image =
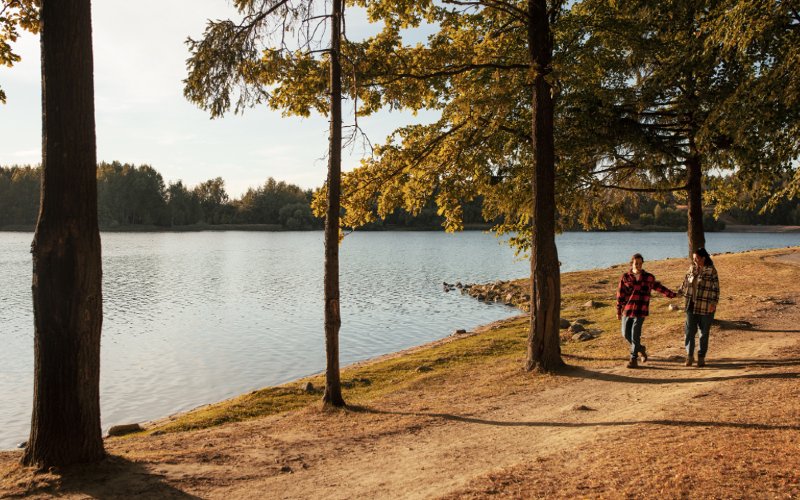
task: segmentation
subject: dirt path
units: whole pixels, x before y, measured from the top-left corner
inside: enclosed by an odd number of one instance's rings
[[[767,379],[777,371],[773,365],[757,365],[757,360],[774,359],[775,353],[796,345],[797,337],[775,334],[765,343],[760,332],[753,332],[735,344],[717,351],[723,357],[702,370],[684,367],[681,362],[660,356],[648,363],[647,368],[633,372],[624,368],[577,370],[569,375],[583,380],[527,397],[517,397],[507,405],[474,414],[447,414],[415,413],[422,427],[418,432],[386,436],[354,446],[345,447],[315,463],[312,469],[236,485],[226,490],[225,497],[249,497],[254,489],[279,493],[282,498],[432,497],[463,487],[475,478],[519,464],[553,456],[570,456],[570,450],[599,439],[613,445],[616,433],[624,434],[639,425],[673,425],[680,420],[695,426],[698,422],[675,410],[680,407],[679,403],[704,395],[713,406],[716,387],[730,381]],[[282,434],[281,425],[275,425],[269,432],[277,440]],[[213,496],[217,493],[212,489],[203,493]],[[374,408],[378,411],[393,412],[387,408]]]
[[[703,369],[683,367],[683,350],[679,340],[652,352],[650,361],[640,370],[628,370],[615,358],[598,367],[575,367],[558,376],[513,375],[522,382],[496,394],[460,381],[444,394],[431,395],[421,386],[366,406],[324,414],[316,408],[195,432],[109,442],[112,458],[99,468],[74,471],[64,475],[37,475],[13,467],[2,480],[7,493],[46,496],[53,491],[68,497],[213,498],[378,498],[483,497],[490,495],[517,498],[557,497],[746,496],[790,498],[800,494],[800,365],[800,308],[788,303],[776,308],[768,303],[744,315],[753,318],[752,326],[743,326],[734,312],[713,330],[708,365]],[[779,291],[788,296],[800,297],[798,279]],[[798,251],[781,256],[783,265],[797,265]],[[7,464],[15,455],[6,453],[0,461]]]

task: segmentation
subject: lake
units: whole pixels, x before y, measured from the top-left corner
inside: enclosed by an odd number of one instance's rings
[[[101,402],[103,431],[113,425],[153,419],[324,370],[325,357],[322,309],[323,239],[322,232],[201,232],[197,233],[103,233],[104,315],[101,355]],[[448,234],[437,232],[359,232],[346,236],[341,246],[341,365],[443,338],[459,328],[468,329],[519,313],[503,305],[487,304],[442,289],[442,282],[483,282],[524,277],[529,273],[529,262],[516,258],[513,250],[491,235],[478,232]],[[10,448],[27,438],[32,403],[33,323],[31,300],[31,233],[0,233],[0,326],[2,330],[0,362],[0,449]],[[594,233],[562,234],[556,239],[563,272],[595,268],[626,262],[633,252],[642,252],[648,261],[685,255],[687,245],[685,233]],[[800,245],[800,233],[778,234],[709,233],[707,247],[711,253]]]

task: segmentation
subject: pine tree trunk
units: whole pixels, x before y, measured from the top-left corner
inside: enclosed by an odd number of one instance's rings
[[[325,298],[325,328],[327,364],[326,369],[326,386],[322,402],[326,405],[341,407],[345,405],[342,395],[339,364],[339,331],[341,324],[339,299],[340,295],[339,282],[339,236],[342,134],[341,95],[341,77],[340,54],[343,7],[342,0],[332,0],[332,16],[330,81],[331,97],[329,160],[327,214],[325,224],[325,274],[324,278]]]
[[[688,234],[689,256],[697,249],[705,247],[705,241],[703,220],[702,199],[702,178],[701,161],[699,156],[696,152],[692,151],[687,161],[688,208]]]
[[[555,241],[555,199],[554,112],[551,88],[545,77],[551,72],[553,42],[547,14],[547,0],[529,0],[528,6],[529,20],[528,42],[532,65],[535,72],[533,94],[533,125],[534,175],[532,186],[534,204],[531,258],[531,320],[527,351],[526,370],[553,371],[564,365],[560,351],[559,325],[560,315],[560,272]]]
[[[90,0],[43,0],[41,6],[41,28],[43,147],[41,203],[32,250],[33,257],[34,359],[34,399],[31,432],[22,463],[42,468],[97,461],[104,457],[100,423],[99,391],[100,343],[102,320],[101,251],[97,217],[96,154]]]

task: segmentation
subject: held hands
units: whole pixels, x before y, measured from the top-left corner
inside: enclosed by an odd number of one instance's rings
[[[709,308],[710,312],[713,313],[716,311],[716,304],[711,304]]]

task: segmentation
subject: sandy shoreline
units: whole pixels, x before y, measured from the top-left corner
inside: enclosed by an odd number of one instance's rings
[[[721,232],[732,233],[791,233],[800,232],[800,226],[778,225],[727,225],[725,229]]]

